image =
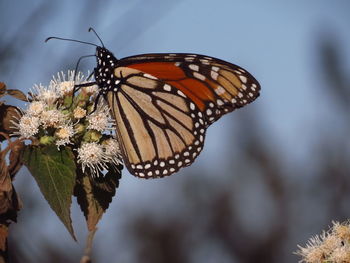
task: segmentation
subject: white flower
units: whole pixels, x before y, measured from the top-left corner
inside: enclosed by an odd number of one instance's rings
[[[28,138],[38,133],[39,129],[40,121],[38,117],[36,117],[28,115],[24,115],[20,118],[19,122],[12,122],[15,126],[15,127],[18,131],[14,134],[20,135],[21,138]]]
[[[74,85],[80,85],[78,84],[88,83],[87,77],[85,77],[83,73],[79,72],[75,75],[75,71],[73,70],[68,70],[68,74],[67,75],[62,71],[57,74],[57,76],[53,76],[53,78],[50,83],[50,86],[52,86],[56,89],[57,89],[61,97],[68,95],[72,93],[74,88]],[[93,86],[94,85],[87,87],[83,87],[85,88],[89,88]]]
[[[66,74],[62,71],[58,73],[57,72],[57,76],[53,76],[52,80],[50,82],[49,86],[51,86],[57,90],[60,95],[60,97],[62,97],[69,94],[73,91],[74,87],[74,70],[68,70],[68,73],[66,77]],[[79,72],[77,75],[77,80],[80,76],[81,78],[82,73]]]
[[[71,142],[70,140],[71,138],[75,133],[73,126],[74,125],[68,124],[66,124],[61,126],[56,130],[55,134],[58,139],[56,142],[56,144],[58,147],[64,145],[70,144]]]
[[[119,144],[117,140],[112,138],[105,140],[103,143],[105,153],[110,163],[112,163],[116,165],[122,164],[122,159]]]
[[[102,132],[103,131],[107,129],[111,124],[111,122],[109,116],[109,107],[106,105],[101,105],[101,104],[97,107],[96,111],[86,117],[89,123],[87,129],[91,129]]]
[[[47,106],[45,102],[41,101],[34,101],[30,103],[26,111],[28,115],[37,116],[43,112],[46,106]]]
[[[99,89],[98,85],[95,84],[90,86],[84,87],[83,86],[84,93],[85,91],[88,95],[92,95],[97,93]]]
[[[313,263],[320,262],[341,263],[350,262],[350,238],[349,240],[350,228],[349,221],[342,224],[333,221],[333,227],[326,232],[325,230],[322,234],[311,238],[307,243],[305,247],[298,246],[299,250],[295,253],[301,256],[302,260],[298,262]]]
[[[78,106],[78,107],[74,109],[73,113],[73,117],[76,119],[80,119],[85,117],[86,115],[86,110]]]
[[[61,126],[61,125],[65,123],[66,119],[65,115],[60,111],[55,109],[51,110],[45,111],[44,110],[40,116],[41,123],[42,123],[44,128],[50,127],[57,128]]]
[[[51,105],[55,103],[60,96],[60,94],[59,94],[54,86],[49,86],[49,88],[46,87],[40,84],[39,85],[35,85],[33,86],[34,92],[32,92],[34,96],[35,100],[43,101],[49,105]]]
[[[82,171],[85,172],[85,169],[88,168],[90,169],[92,176],[94,176],[99,175],[99,171],[100,172],[107,169],[106,163],[108,160],[102,146],[102,145],[99,144],[94,142],[92,143],[85,143],[81,145],[81,146],[78,150],[78,163],[81,163],[82,167]]]
[[[336,247],[333,252],[329,257],[327,262],[344,263],[350,262],[350,244],[348,243],[344,243],[344,245]]]

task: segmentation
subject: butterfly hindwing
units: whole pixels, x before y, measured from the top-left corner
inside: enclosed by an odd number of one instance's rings
[[[174,87],[146,73],[134,69],[126,68],[116,68],[114,73],[123,75],[123,80],[117,92],[110,91],[107,95],[108,102],[111,107],[113,116],[116,120],[117,132],[126,164],[131,173],[137,176],[146,178],[153,177],[162,177],[176,172],[182,167],[190,165],[202,150],[204,141],[206,128],[207,124],[202,113],[198,108],[186,95],[179,91]]]

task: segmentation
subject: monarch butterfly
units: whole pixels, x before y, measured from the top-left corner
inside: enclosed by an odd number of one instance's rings
[[[256,79],[244,69],[238,66],[216,58],[202,55],[181,53],[171,54],[145,54],[127,57],[119,60],[114,56],[112,52],[105,48],[100,38],[94,30],[90,28],[101,42],[102,46],[82,41],[54,37],[50,37],[46,41],[52,38],[79,42],[96,46],[97,65],[93,73],[95,81],[89,84],[97,84],[99,88],[99,97],[103,96],[108,103],[115,121],[117,138],[120,145],[124,162],[130,173],[136,176],[144,178],[153,178],[167,176],[177,172],[180,168],[191,165],[203,149],[206,130],[210,125],[224,115],[253,101],[259,96],[260,86]]]

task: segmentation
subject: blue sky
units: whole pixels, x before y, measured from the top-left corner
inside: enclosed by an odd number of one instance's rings
[[[188,170],[202,168],[215,170],[214,165],[227,165],[226,157],[225,141],[232,136],[232,126],[239,125],[239,119],[248,114],[254,114],[266,128],[262,132],[271,148],[276,144],[283,145],[283,155],[292,163],[302,161],[308,156],[316,135],[323,130],[322,123],[325,118],[333,118],[332,101],[324,91],[325,80],[319,69],[319,42],[324,37],[328,37],[337,42],[344,61],[344,72],[349,72],[350,66],[349,2],[317,0],[303,1],[272,1],[196,0],[166,1],[157,0],[103,1],[90,7],[85,5],[83,1],[51,1],[46,4],[46,9],[33,16],[30,11],[34,11],[43,1],[36,0],[29,2],[12,1],[0,3],[0,9],[7,11],[2,14],[0,27],[3,43],[19,47],[19,51],[8,65],[6,73],[0,79],[12,88],[18,88],[27,91],[35,83],[47,84],[51,76],[59,71],[73,68],[79,56],[95,53],[92,47],[66,42],[52,41],[45,44],[43,40],[49,36],[61,36],[88,41],[97,42],[93,34],[86,32],[90,26],[94,27],[108,48],[119,58],[142,53],[161,52],[183,52],[204,54],[220,58],[241,66],[251,72],[258,80],[262,87],[261,97],[257,101],[243,109],[223,118],[209,129],[206,140],[206,146],[201,156],[194,165],[180,172],[184,176],[177,176],[162,180],[142,181],[130,176],[125,169],[118,195],[101,222],[97,243],[104,239],[113,240],[112,234],[108,232],[109,227],[121,224],[123,217],[120,213],[134,213],[133,207],[157,209],[148,205],[158,199],[165,192],[169,195],[163,199],[163,207],[177,196],[170,189],[172,184],[181,184]],[[49,231],[44,231],[48,237],[56,235],[66,242],[71,242],[68,235],[49,209],[42,197],[37,197],[43,205],[41,213],[52,215],[46,218]],[[96,62],[92,59],[84,61],[82,68],[92,70]],[[32,180],[18,178],[17,184],[30,181],[33,191],[39,191]],[[83,222],[75,206],[74,216]],[[84,233],[83,226],[77,225],[78,231]],[[23,24],[28,24],[29,30],[23,30]],[[10,39],[15,43],[7,43]]]

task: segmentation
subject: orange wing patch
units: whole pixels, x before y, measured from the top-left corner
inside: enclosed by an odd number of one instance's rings
[[[202,82],[196,79],[190,78],[187,77],[182,69],[174,64],[170,62],[166,63],[162,62],[149,62],[151,63],[132,64],[127,67],[139,70],[143,72],[147,73],[164,81],[175,87],[182,92],[194,102],[201,111],[205,111],[205,106],[203,101],[212,100],[214,99],[214,95],[210,89]]]
[[[175,80],[185,78],[186,76],[182,69],[176,66],[174,63],[170,62],[151,62],[149,63],[132,64],[127,66],[130,68],[136,69],[138,70],[152,75],[160,79],[166,80],[168,79]]]

